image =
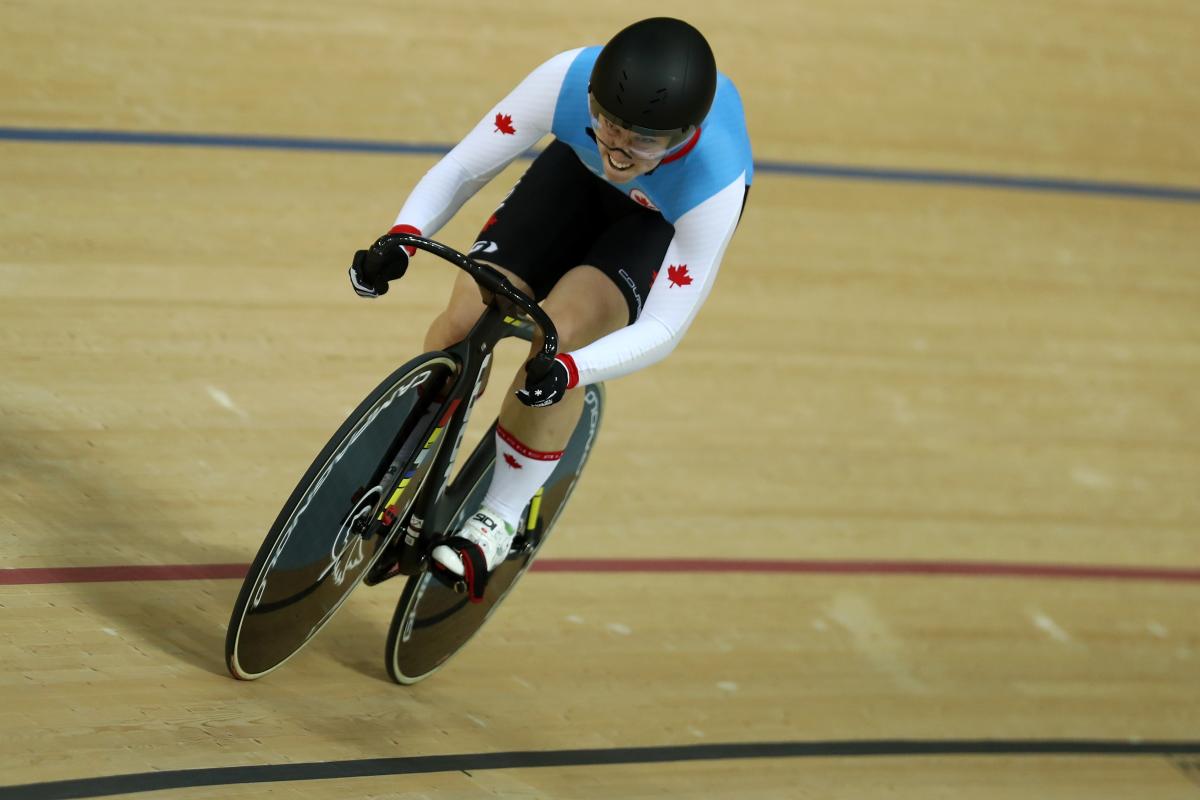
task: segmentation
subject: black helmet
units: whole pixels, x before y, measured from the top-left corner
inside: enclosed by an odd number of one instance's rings
[[[669,136],[673,145],[687,140],[707,115],[716,91],[717,73],[714,56],[706,40],[698,30],[682,20],[659,17],[638,21],[616,34],[601,51],[591,73],[589,91],[593,118],[601,114],[622,127],[650,136]]]

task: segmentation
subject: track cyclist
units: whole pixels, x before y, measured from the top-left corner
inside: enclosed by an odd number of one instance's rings
[[[404,204],[391,230],[354,257],[349,279],[358,295],[373,299],[387,292],[388,282],[402,277],[413,254],[392,240],[396,232],[432,236],[482,187],[547,134],[554,136],[484,226],[469,254],[503,272],[515,286],[537,299],[558,328],[561,350],[551,370],[539,377],[519,371],[503,403],[497,428],[495,473],[480,508],[457,533],[431,552],[435,564],[482,587],[490,571],[506,557],[527,504],[553,471],[583,408],[582,386],[632,373],[667,356],[682,338],[712,288],[723,255],[737,227],[752,180],[752,156],[740,97],[731,79],[717,71],[714,56],[703,34],[687,23],[670,17],[634,22],[604,45],[561,52],[535,69],[421,179]],[[425,350],[441,350],[462,339],[485,309],[476,283],[465,273],[458,275],[446,308],[432,323],[425,338]]]

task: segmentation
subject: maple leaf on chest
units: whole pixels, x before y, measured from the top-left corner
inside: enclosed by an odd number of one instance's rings
[[[668,276],[670,287],[680,286],[680,287],[692,284],[693,280],[688,271],[687,265],[668,265]]]
[[[507,135],[514,135],[516,131],[513,125],[512,116],[507,114],[497,113],[494,122],[497,132]]]

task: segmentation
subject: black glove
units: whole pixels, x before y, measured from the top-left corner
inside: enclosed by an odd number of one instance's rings
[[[397,241],[398,237],[391,233],[381,236],[368,250],[360,250],[355,253],[349,272],[350,281],[355,292],[363,297],[374,298],[386,294],[388,290],[388,282],[402,277],[407,269],[410,255],[408,249]]]
[[[534,358],[526,364],[526,376],[525,388],[516,392],[517,399],[526,406],[535,407],[544,407],[552,405],[562,400],[566,392],[571,386],[571,374],[565,361],[560,357],[548,362],[540,358]]]

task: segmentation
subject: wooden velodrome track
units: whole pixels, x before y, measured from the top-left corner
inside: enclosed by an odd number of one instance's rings
[[[169,797],[410,798],[879,798],[1200,798],[1200,159],[1200,7],[1184,0],[1013,2],[606,3],[599,6],[413,2],[4,2],[0,11],[0,572],[0,798],[85,797],[157,789]],[[742,87],[760,172],[716,290],[680,350],[660,366],[609,384],[610,409],[592,464],[541,563],[478,638],[437,677],[408,689],[389,684],[382,665],[383,637],[399,585],[359,590],[323,635],[283,670],[255,684],[230,680],[221,661],[224,627],[245,565],[299,474],[351,406],[392,366],[415,352],[453,277],[427,256],[383,302],[363,303],[345,286],[348,257],[389,225],[407,191],[437,156],[420,152],[352,152],[328,139],[448,146],[537,62],[654,12],[687,16],[710,35],[721,65]],[[438,237],[463,248],[526,163],[518,162],[473,200]],[[713,572],[668,568],[679,554],[732,568]],[[155,137],[171,133],[235,136],[189,143]],[[295,149],[243,137],[285,137]]]

